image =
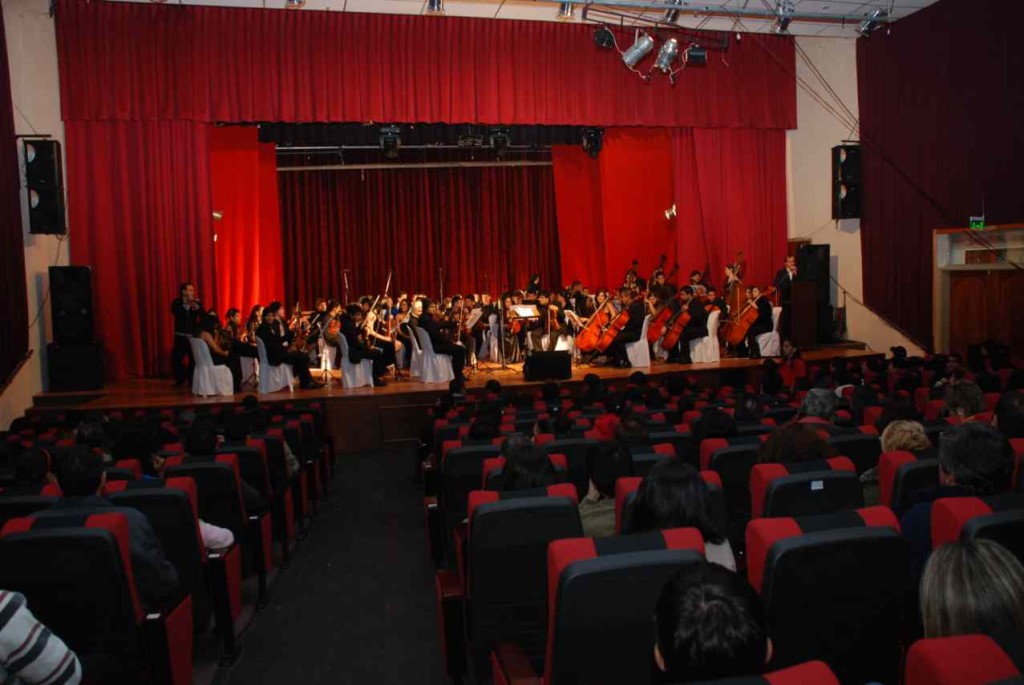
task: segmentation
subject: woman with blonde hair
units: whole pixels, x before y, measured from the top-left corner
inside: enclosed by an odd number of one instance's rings
[[[920,599],[925,637],[931,638],[980,633],[988,635],[1004,631],[1024,632],[1024,567],[1016,557],[996,542],[984,539],[950,542],[934,551],[927,562],[920,586]]]
[[[919,422],[906,420],[898,420],[890,423],[883,432],[881,438],[882,452],[905,451],[912,452],[917,454],[935,449],[925,433],[923,425]]]

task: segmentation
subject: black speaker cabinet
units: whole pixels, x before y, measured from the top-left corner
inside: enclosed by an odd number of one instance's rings
[[[859,145],[840,145],[832,148],[832,219],[842,219],[857,218],[861,217],[861,150]]]
[[[553,380],[567,380],[572,378],[571,357],[569,351],[534,351],[527,356],[523,369],[525,378],[530,381]]]
[[[96,390],[103,388],[105,376],[104,369],[103,349],[101,343],[69,344],[50,343],[47,348],[49,379],[49,391],[54,392],[62,392]]]
[[[39,139],[29,139],[23,141],[30,225],[30,234],[65,234],[66,230],[64,197],[62,175],[62,162],[61,145],[58,141]]]
[[[91,269],[86,266],[63,266],[49,268],[50,300],[54,339],[59,345],[71,345],[92,343],[94,339],[94,326],[91,290]]]

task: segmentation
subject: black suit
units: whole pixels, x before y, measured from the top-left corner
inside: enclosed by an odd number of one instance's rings
[[[375,379],[379,379],[386,373],[387,367],[384,354],[382,350],[368,347],[359,337],[360,331],[352,318],[344,315],[341,326],[341,334],[345,337],[349,352],[349,362],[357,364],[366,359],[372,360],[373,366],[373,375]]]
[[[644,319],[647,313],[646,303],[642,300],[638,299],[632,302],[627,310],[629,319],[623,328],[617,334],[607,350],[607,355],[614,361],[622,363],[628,363],[628,357],[625,344],[639,341],[642,331]]]
[[[707,336],[708,313],[703,304],[697,298],[693,298],[685,305],[690,318],[680,335],[676,349],[669,350],[670,360],[679,361],[686,364],[692,363],[689,347],[690,342]]]
[[[270,365],[275,366],[286,363],[291,365],[294,373],[299,377],[301,388],[309,388],[312,384],[312,379],[309,368],[309,357],[301,352],[289,352],[287,349],[291,335],[282,335],[278,326],[272,326],[265,322],[256,329],[256,334],[264,344],[267,354],[267,359]]]
[[[451,321],[440,325],[431,314],[425,312],[418,321],[419,328],[427,333],[436,354],[451,356],[453,371],[457,379],[463,379],[462,373],[466,358],[466,348],[449,342],[442,333],[442,328],[450,328],[454,325]]]
[[[193,358],[189,339],[198,333],[204,310],[198,300],[193,300],[186,306],[181,297],[172,300],[171,311],[174,318],[174,336],[172,350],[172,368],[175,382],[179,384],[191,379],[187,376],[195,369],[195,362]]]
[[[787,269],[783,268],[778,271],[775,278],[774,284],[778,291],[779,295],[779,303],[782,309],[780,320],[780,333],[783,338],[788,338],[791,333],[791,321],[792,285],[796,275],[790,275]]]

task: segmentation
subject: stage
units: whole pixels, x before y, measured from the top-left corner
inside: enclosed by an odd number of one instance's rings
[[[378,388],[343,389],[336,371],[331,385],[307,390],[282,391],[260,396],[262,402],[271,404],[302,400],[316,400],[323,403],[328,427],[340,454],[416,442],[426,419],[426,408],[449,389],[446,383],[423,383],[415,379],[389,380],[387,386]],[[237,403],[250,392],[235,395],[204,398],[192,396],[187,389],[174,386],[172,381],[164,379],[139,379],[112,383],[97,391],[46,393],[36,394],[32,411],[41,412],[58,408],[74,408],[80,410],[128,410],[142,408],[193,406],[212,406]],[[717,363],[684,365],[657,363],[647,369],[623,369],[591,365],[574,365],[572,379],[560,382],[570,387],[579,384],[587,374],[593,373],[610,382],[623,381],[636,371],[642,371],[654,379],[673,373],[684,373],[702,384],[720,384],[725,380],[734,385],[748,382],[758,375],[761,361],[747,359],[724,359]],[[522,374],[522,364],[513,364],[502,370],[499,365],[482,362],[467,383],[467,390],[481,389],[489,379],[498,380],[505,389],[530,390],[541,386],[543,381],[527,381]],[[859,342],[807,351],[803,356],[808,363],[835,358],[860,359],[881,355],[865,349]]]

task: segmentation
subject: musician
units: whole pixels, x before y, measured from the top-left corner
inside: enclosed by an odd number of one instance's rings
[[[266,349],[267,359],[270,365],[275,366],[286,363],[291,365],[294,373],[300,378],[300,388],[307,389],[312,386],[312,378],[309,368],[309,359],[307,355],[296,351],[289,351],[289,345],[292,339],[291,332],[286,330],[278,319],[278,313],[283,311],[283,306],[278,302],[273,302],[264,309],[262,316],[262,322],[256,331],[256,335],[263,343]]]
[[[689,285],[694,288],[694,295],[698,294],[700,288],[707,289],[713,287],[709,279],[706,279],[703,272],[699,270],[692,270],[690,276],[690,280]]]
[[[762,292],[758,286],[753,286],[750,292],[751,298],[758,310],[758,317],[748,331],[746,340],[750,358],[755,359],[760,358],[760,349],[756,336],[771,332],[773,328],[771,303],[767,297],[761,297]]]
[[[412,348],[411,336],[414,334],[410,328],[410,321],[412,318],[412,310],[410,307],[409,301],[405,296],[398,300],[397,310],[394,316],[394,332],[396,340],[400,345],[400,349],[396,348],[396,364],[399,359],[403,362],[399,366],[403,368],[410,368]]]
[[[254,304],[246,321],[246,326],[244,340],[250,344],[255,345],[255,332],[262,321],[262,314],[264,307],[259,304]]]
[[[342,305],[332,300],[328,304],[328,309],[323,323],[322,334],[326,346],[332,348],[330,355],[332,362],[331,367],[335,369],[340,369],[340,356],[341,350],[340,345]]]
[[[779,304],[782,309],[780,320],[780,334],[784,337],[789,337],[791,329],[792,284],[798,274],[794,255],[788,255],[785,259],[783,268],[776,273],[774,283],[779,295]]]
[[[540,292],[541,288],[541,277],[539,273],[534,273],[530,278],[530,280],[524,294],[528,299],[536,299]]]
[[[387,385],[383,378],[387,370],[384,349],[372,348],[364,342],[364,333],[369,334],[372,329],[371,322],[365,319],[361,303],[353,303],[348,306],[341,318],[341,334],[345,337],[349,352],[349,361],[355,365],[366,359],[372,359],[373,368],[374,386],[379,387]],[[361,329],[361,325],[366,320],[366,326]],[[392,358],[394,352],[392,346]]]
[[[554,292],[541,296],[540,318],[538,322],[530,332],[534,350],[541,350],[554,351],[559,337],[568,333],[565,314],[565,299],[560,292]],[[544,334],[548,334],[548,339],[546,349],[542,344]]]
[[[239,356],[231,351],[230,345],[224,345],[224,340],[220,339],[220,323],[217,315],[208,313],[203,320],[199,337],[208,347],[214,365],[228,367],[232,374],[234,392],[241,392],[242,375]]]
[[[171,312],[174,318],[172,356],[171,362],[176,387],[183,384],[189,379],[187,374],[194,370],[195,362],[192,355],[189,339],[199,332],[203,314],[203,308],[196,296],[196,290],[194,284],[186,282],[181,284],[179,290],[179,297],[173,300],[171,306]]]
[[[707,291],[708,300],[706,304],[709,306],[715,307],[721,312],[720,317],[720,321],[724,321],[729,312],[729,307],[725,300],[720,296],[714,287],[709,287]]]
[[[623,286],[619,292],[619,303],[628,314],[629,318],[625,326],[619,332],[607,349],[607,354],[611,360],[612,365],[621,368],[626,368],[630,367],[625,345],[640,340],[644,319],[648,312],[648,307],[653,304],[635,296],[629,287]]]
[[[396,344],[385,331],[387,330],[387,323],[382,324],[379,320],[377,310],[370,310],[364,317],[365,323],[362,328],[364,339],[368,347],[380,350],[385,369],[389,366],[394,365],[396,360]]]
[[[490,315],[499,313],[497,307],[493,302],[489,293],[482,293],[479,300],[480,304],[481,313],[472,333],[475,345],[474,349],[478,350],[482,349],[485,332],[489,330],[490,326]]]
[[[680,335],[679,340],[675,348],[669,351],[669,363],[693,364],[690,354],[690,342],[707,336],[707,312],[704,305],[696,295],[696,290],[691,284],[681,288],[679,295],[680,304],[688,313],[690,318]]]
[[[587,316],[588,297],[584,291],[581,281],[575,279],[571,285],[567,300],[567,307],[573,310],[578,316],[583,317]]]
[[[736,266],[731,264],[724,267],[724,274],[725,282],[723,287],[724,293],[728,296],[736,285],[741,282],[741,281],[736,271]]]
[[[443,331],[452,327],[451,322],[442,322],[436,304],[425,298],[421,302],[423,312],[419,320],[419,327],[426,332],[430,339],[435,353],[450,356],[452,363],[452,367],[455,377],[456,386],[460,388],[464,387],[465,379],[463,372],[466,361],[466,352],[465,348],[449,342]]]
[[[324,298],[320,297],[315,300],[314,310],[309,319],[308,326],[308,331],[310,335],[310,342],[315,344],[315,341],[322,333],[328,321],[328,301]]]
[[[232,352],[240,357],[256,358],[257,354],[254,341],[253,343],[246,342],[246,331],[241,322],[241,312],[236,308],[229,308],[226,313],[226,325],[223,331]]]
[[[471,334],[465,330],[465,323],[470,311],[465,300],[461,295],[456,294],[452,296],[450,309],[448,313],[448,321],[452,324],[451,328],[452,332],[453,341],[462,345],[467,351],[467,360],[469,357],[469,351],[472,350],[473,338]]]

